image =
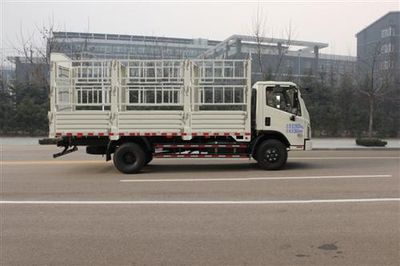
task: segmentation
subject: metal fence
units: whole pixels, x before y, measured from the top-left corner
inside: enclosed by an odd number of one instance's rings
[[[247,102],[246,90],[248,90],[250,75],[248,69],[250,63],[246,60],[199,60],[194,60],[73,60],[63,64],[57,63],[54,72],[56,99],[55,103],[57,110],[109,110],[112,103],[112,94],[117,95],[117,101],[120,111],[128,110],[132,107],[158,108],[163,107],[183,107],[184,101],[203,110],[207,110],[207,106],[219,106],[221,110],[234,106],[244,106]],[[184,95],[189,95],[186,100]]]

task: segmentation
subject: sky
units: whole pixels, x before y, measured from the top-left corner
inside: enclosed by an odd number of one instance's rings
[[[40,43],[37,37],[37,29],[44,26],[53,25],[55,30],[64,31],[109,33],[194,38],[202,38],[222,40],[234,34],[241,34],[252,35],[256,15],[258,11],[265,21],[264,36],[277,38],[286,37],[286,30],[290,23],[292,30],[291,39],[324,42],[330,46],[320,51],[323,53],[347,55],[356,55],[356,43],[355,34],[371,23],[390,11],[400,11],[400,1],[367,1],[321,0],[251,1],[200,0],[184,1],[131,1],[127,0],[111,1],[100,0],[94,1],[54,1],[48,0],[36,1],[0,0],[1,30],[0,39],[2,57],[14,53],[17,46],[21,44],[21,39],[29,39],[31,35],[35,42]]]

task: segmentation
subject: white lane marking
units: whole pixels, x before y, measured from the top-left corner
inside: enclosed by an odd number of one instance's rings
[[[193,178],[171,179],[125,179],[119,181],[121,182],[201,182],[224,181],[246,181],[269,180],[292,180],[315,179],[329,179],[362,178],[389,178],[393,175],[342,175],[340,176],[306,176],[284,177],[286,176],[278,177],[250,177],[240,178],[242,177],[234,178]]]
[[[51,200],[43,201],[20,200],[0,201],[0,205],[251,205],[284,204],[309,204],[332,203],[360,203],[383,202],[400,202],[400,198],[355,198],[353,199],[327,199],[305,200],[268,200],[246,201],[203,201],[205,200],[191,201],[186,200],[178,201],[105,201],[55,201]]]
[[[73,160],[74,161],[68,160],[70,161],[52,160],[44,160],[42,161],[3,161],[2,164],[5,165],[45,165],[43,164],[48,165],[55,164],[53,165],[73,164],[98,164],[102,163],[102,164],[106,163],[105,161],[101,160],[83,160],[79,161]]]

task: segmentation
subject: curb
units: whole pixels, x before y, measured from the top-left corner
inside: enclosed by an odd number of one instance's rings
[[[345,148],[347,147],[335,148],[325,148],[321,147],[323,148],[312,148],[312,150],[317,151],[332,151],[336,150],[341,151],[400,151],[400,147],[364,147],[366,148],[360,147],[353,147]]]

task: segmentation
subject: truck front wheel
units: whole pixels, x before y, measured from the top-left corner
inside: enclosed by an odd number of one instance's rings
[[[256,155],[257,161],[259,165],[262,169],[269,170],[276,170],[282,168],[285,164],[287,160],[287,149],[285,145],[281,141],[273,139],[271,139],[262,142],[258,148]]]
[[[141,147],[135,143],[125,143],[118,147],[114,154],[113,161],[116,168],[120,171],[127,174],[133,174],[139,172],[144,165],[146,160],[145,153]]]

